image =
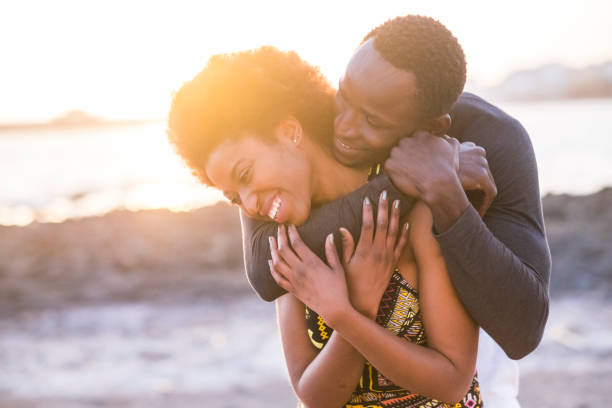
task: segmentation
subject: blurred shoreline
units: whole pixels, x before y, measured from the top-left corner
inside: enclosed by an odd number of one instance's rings
[[[240,228],[237,208],[221,203],[189,212],[175,213],[167,210],[117,211],[102,216],[68,220],[61,223],[35,223],[22,227],[0,225],[0,367],[0,407],[196,407],[208,400],[223,400],[222,407],[295,406],[295,399],[288,384],[275,321],[273,304],[261,301],[252,291],[243,273]],[[612,289],[612,187],[586,196],[546,195],[543,200],[547,231],[553,259],[551,316],[541,346],[520,363],[522,372],[520,398],[524,407],[539,406],[573,407],[603,404],[606,378],[612,376],[612,302],[608,299]],[[561,398],[569,381],[575,386],[570,395]]]
[[[153,284],[151,279],[172,279],[178,282],[194,273],[198,275],[219,271],[242,274],[241,232],[237,208],[222,202],[187,212],[174,212],[164,209],[134,211],[116,211],[99,216],[70,219],[60,223],[34,223],[24,226],[0,226],[0,256],[3,260],[0,277],[4,282],[0,289],[0,312],[19,304],[19,300],[33,298],[17,287],[12,289],[7,280],[17,285],[19,280],[43,281],[48,278],[74,279],[75,284],[87,285],[89,279],[96,278],[110,285],[115,274],[125,277],[130,276],[137,280],[146,275],[147,287]],[[609,289],[612,282],[612,249],[608,241],[612,234],[612,186],[588,195],[549,194],[543,197],[543,208],[548,238],[553,258],[553,276],[551,288],[553,295],[574,290]],[[102,299],[106,296],[119,296],[109,289],[109,293],[91,293],[91,299]],[[118,291],[130,300],[125,288]],[[78,295],[83,299],[88,298],[88,292]],[[117,290],[124,285],[119,282]]]

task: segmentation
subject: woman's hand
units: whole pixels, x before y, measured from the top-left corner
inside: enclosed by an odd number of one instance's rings
[[[303,242],[294,226],[289,226],[289,241],[287,237],[285,226],[281,225],[278,229],[277,239],[270,237],[270,245],[272,258],[269,262],[271,273],[278,285],[289,292],[320,315],[329,325],[333,327],[335,319],[341,317],[347,309],[351,308],[345,275],[333,241],[333,234],[329,235],[326,240],[325,247],[328,266],[311,251]]]
[[[358,311],[373,319],[376,317],[381,298],[388,285],[393,272],[407,242],[408,234],[408,223],[399,232],[399,200],[394,201],[391,212],[390,221],[388,215],[388,203],[386,191],[382,192],[379,199],[376,230],[374,228],[372,206],[368,198],[364,199],[362,214],[363,219],[360,238],[356,248],[353,237],[348,230],[341,228],[343,248],[343,262],[346,272],[351,303]]]

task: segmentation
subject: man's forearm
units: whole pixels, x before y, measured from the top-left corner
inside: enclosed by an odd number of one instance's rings
[[[548,288],[550,272],[550,256],[545,237],[534,228],[527,227],[495,215],[488,222],[496,232],[497,238],[478,215],[474,208],[470,206],[451,228],[436,237],[440,245],[453,284],[466,308],[474,319],[504,350],[510,358],[519,359],[532,352],[541,340],[549,309]]]
[[[384,190],[388,191],[389,202],[399,198],[402,202],[400,209],[402,218],[410,210],[412,200],[402,195],[386,176],[379,176],[351,194],[312,210],[309,218],[305,224],[298,227],[300,235],[305,243],[321,258],[325,259],[324,245],[326,236],[330,233],[337,233],[340,227],[348,229],[357,242],[361,226],[361,212],[363,199],[368,196],[372,202],[377,202],[379,194]],[[241,211],[244,259],[247,276],[251,285],[261,298],[267,301],[272,301],[286,292],[275,283],[269,271],[268,261],[270,254],[268,237],[276,235],[277,224],[248,218]],[[335,241],[340,243],[340,238]]]

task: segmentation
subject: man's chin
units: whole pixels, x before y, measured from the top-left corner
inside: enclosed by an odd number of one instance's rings
[[[344,151],[340,151],[334,148],[333,150],[333,154],[336,160],[340,163],[346,166],[354,167],[359,165],[362,159],[359,154],[351,154]]]
[[[366,157],[367,155],[362,152],[356,152],[351,154],[344,151],[340,151],[337,149],[333,149],[333,154],[336,160],[343,165],[349,167],[353,167],[360,168],[367,167],[371,166],[371,157]]]

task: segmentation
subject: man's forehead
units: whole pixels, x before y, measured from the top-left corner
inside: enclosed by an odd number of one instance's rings
[[[355,79],[377,73],[379,71],[389,67],[385,66],[389,64],[374,47],[374,39],[371,38],[362,44],[353,54],[346,68],[345,76],[351,77],[351,79]]]
[[[395,106],[400,99],[405,105],[416,92],[416,79],[413,73],[399,69],[384,59],[374,46],[374,39],[369,39],[360,46],[353,55],[347,66],[342,82],[356,92],[366,105],[377,105],[371,108]]]

